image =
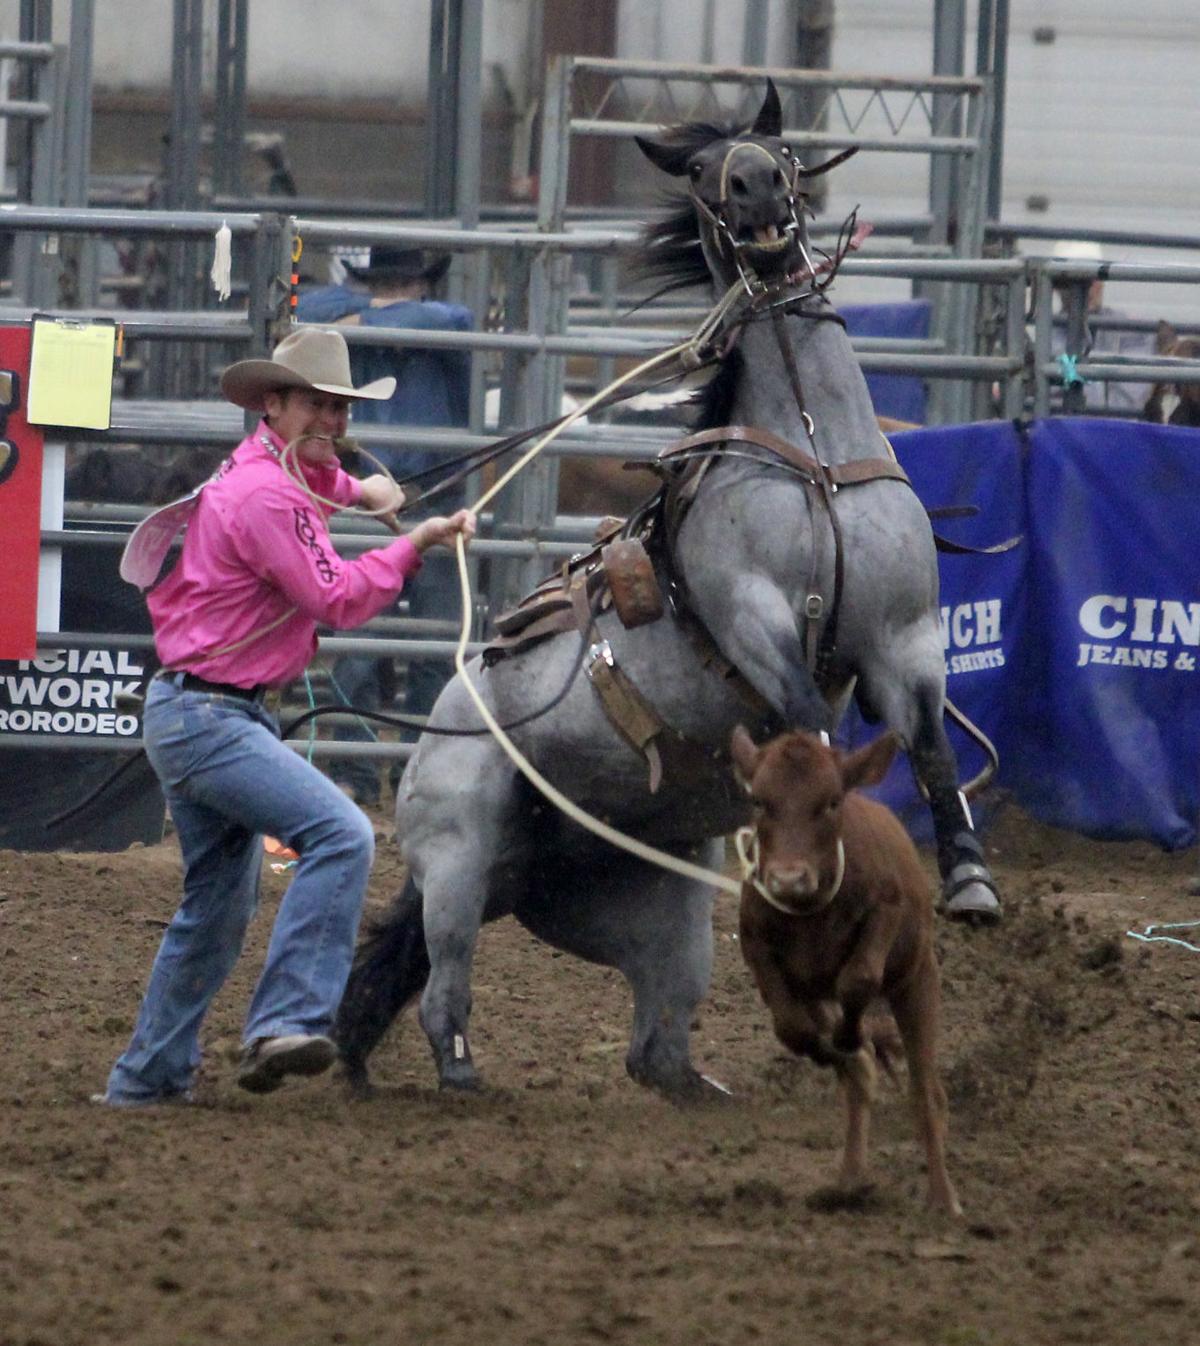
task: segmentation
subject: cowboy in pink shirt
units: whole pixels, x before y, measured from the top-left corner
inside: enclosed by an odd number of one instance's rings
[[[408,536],[347,562],[336,556],[326,524],[334,509],[317,502],[281,470],[280,459],[287,443],[265,420],[238,447],[214,480],[206,486],[189,525],[184,553],[170,575],[147,595],[158,654],[164,667],[183,668],[213,681],[277,686],[299,676],[316,652],[316,624],[343,629],[360,625],[388,606],[405,581],[420,570],[421,554]],[[387,478],[371,478],[364,483],[344,473],[336,463],[300,461],[300,470],[316,498],[334,500],[341,506],[356,505],[366,497],[386,500]],[[255,633],[269,628],[270,638],[254,639]],[[221,654],[229,643],[239,648]]]
[[[288,1074],[317,1074],[337,1055],[329,1033],[349,970],[375,843],[370,821],[327,777],[280,742],[277,722],[263,704],[263,692],[301,674],[317,648],[316,625],[352,628],[385,609],[418,570],[427,547],[471,540],[477,524],[469,510],[425,520],[406,536],[349,562],[336,555],[326,521],[336,509],[354,505],[379,515],[403,506],[403,493],[386,474],[355,480],[339,467],[333,442],[345,434],[352,400],[388,398],[394,379],[353,388],[347,348],[341,334],[305,326],[281,342],[270,360],[245,360],[226,369],[221,386],[226,398],[264,418],[190,503],[178,502],[140,526],[126,550],[121,574],[149,585],[177,527],[188,519],[181,555],[169,574],[151,587],[147,599],[162,669],[149,686],[143,722],[146,752],[164,788],[180,843],[185,872],[183,900],[162,941],[130,1045],[113,1066],[102,1102],[127,1107],[188,1100],[200,1061],[199,1028],[208,1006],[235,963],[257,901],[262,834],[274,835],[298,852],[299,861],[274,925],[265,964],[247,1015],[238,1084],[254,1093],[274,1090]]]

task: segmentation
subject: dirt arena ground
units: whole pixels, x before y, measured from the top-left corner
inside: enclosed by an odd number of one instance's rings
[[[113,855],[0,853],[0,1345],[9,1346],[326,1343],[837,1342],[842,1346],[1109,1346],[1196,1341],[1200,1316],[1200,953],[1127,938],[1127,929],[1196,918],[1199,901],[1184,896],[1194,857],[1055,834],[1006,813],[988,840],[1008,901],[1008,921],[996,932],[939,926],[945,989],[944,1071],[953,1110],[949,1164],[967,1213],[960,1225],[924,1213],[919,1156],[902,1094],[885,1087],[874,1142],[877,1188],[856,1210],[820,1200],[836,1162],[841,1115],[833,1078],[776,1047],[739,956],[732,903],[719,905],[715,979],[693,1034],[697,1063],[733,1089],[731,1102],[682,1112],[638,1088],[623,1073],[630,998],[617,975],[553,954],[510,921],[486,930],[478,957],[473,1046],[490,1088],[477,1098],[440,1096],[424,1041],[410,1013],[376,1055],[377,1097],[356,1103],[331,1076],[255,1099],[233,1086],[239,1022],[282,880],[271,875],[250,951],[207,1022],[207,1061],[197,1106],[129,1115],[88,1104],[127,1035],[162,926],[175,906],[179,858],[172,842]],[[381,905],[399,883],[398,849],[383,840],[370,900]]]

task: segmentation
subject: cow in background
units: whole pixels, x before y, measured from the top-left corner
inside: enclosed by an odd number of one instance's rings
[[[1200,427],[1200,384],[1179,384],[1166,381],[1155,384],[1143,410],[1142,419],[1160,424]],[[1200,361],[1200,337],[1179,335],[1171,324],[1160,320],[1156,336],[1156,353],[1178,359]]]

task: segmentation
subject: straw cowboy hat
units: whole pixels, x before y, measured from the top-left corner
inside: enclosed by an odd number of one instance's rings
[[[224,371],[220,383],[222,393],[231,402],[247,410],[258,412],[265,411],[264,398],[268,392],[301,389],[320,391],[352,399],[385,400],[392,396],[397,382],[393,377],[380,378],[360,388],[353,387],[348,348],[342,335],[332,330],[303,326],[290,333],[275,349],[270,359],[248,359],[233,364]]]
[[[393,245],[377,245],[370,248],[367,265],[359,266],[344,263],[348,273],[360,281],[402,282],[424,280],[432,286],[443,278],[450,265],[451,257],[447,254],[427,254],[420,248],[404,248]]]

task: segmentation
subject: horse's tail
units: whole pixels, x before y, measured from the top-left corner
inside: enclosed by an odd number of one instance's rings
[[[423,927],[422,896],[411,877],[387,913],[369,928],[358,949],[336,1019],[334,1034],[343,1062],[353,1085],[365,1086],[367,1079],[366,1060],[401,1010],[423,989],[429,976],[430,964]]]

